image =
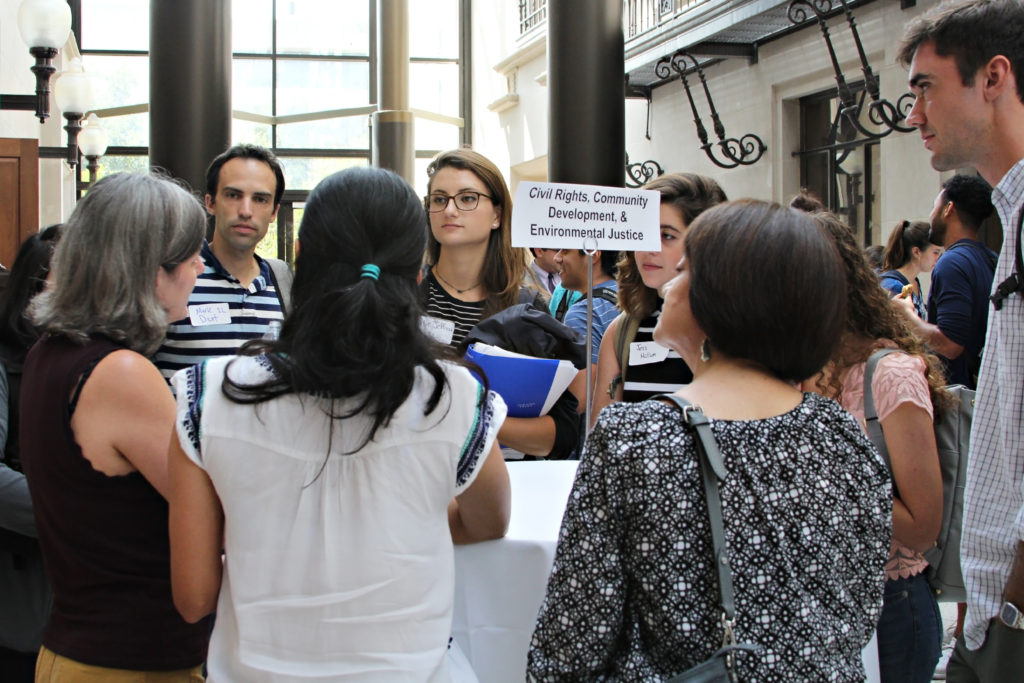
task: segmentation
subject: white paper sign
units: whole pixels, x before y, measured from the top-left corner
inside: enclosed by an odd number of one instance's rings
[[[558,248],[660,251],[660,192],[646,190],[560,183],[523,182],[517,187],[512,218],[512,246],[522,247]]]

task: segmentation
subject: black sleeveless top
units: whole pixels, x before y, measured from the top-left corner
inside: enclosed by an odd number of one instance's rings
[[[623,402],[639,402],[663,393],[671,393],[692,381],[692,373],[684,360],[674,352],[670,350],[667,358],[659,362],[641,365],[629,365],[626,370],[623,394]],[[634,342],[652,342],[654,328],[661,311],[661,300],[659,300],[659,308],[640,323]]]
[[[83,375],[108,354],[124,347],[108,339],[97,337],[80,346],[63,337],[44,337],[28,352],[21,391],[21,457],[30,490],[45,567],[54,592],[53,609],[43,637],[43,644],[59,655],[93,666],[150,671],[165,671],[195,667],[204,661],[209,631],[207,620],[187,625],[174,607],[171,593],[167,502],[138,472],[112,477],[96,471],[84,456],[71,431],[69,399]]]

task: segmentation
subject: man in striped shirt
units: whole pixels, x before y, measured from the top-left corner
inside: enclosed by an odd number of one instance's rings
[[[973,166],[993,188],[992,199],[1002,222],[1004,240],[993,280],[1001,302],[989,312],[970,442],[960,556],[968,600],[965,629],[957,642],[946,671],[947,681],[1024,681],[1024,323],[1024,292],[1015,285],[1024,275],[1020,264],[1021,213],[1024,202],[1024,36],[1024,3],[1019,0],[966,0],[933,8],[910,26],[899,49],[899,61],[910,66],[909,83],[916,100],[906,122],[918,129],[936,171]]]
[[[275,219],[284,190],[283,170],[278,160],[270,151],[256,145],[236,145],[214,159],[207,172],[206,209],[213,216],[214,228],[212,240],[204,243],[201,252],[205,267],[189,299],[189,316],[169,325],[165,341],[153,360],[167,379],[178,370],[217,356],[232,355],[248,340],[263,337],[271,328],[272,321],[283,321],[287,293],[290,289],[291,271],[285,263],[272,259],[263,259],[255,254],[256,247],[266,235],[270,223]]]

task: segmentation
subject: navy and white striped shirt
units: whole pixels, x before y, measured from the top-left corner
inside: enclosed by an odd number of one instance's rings
[[[453,335],[448,345],[456,348],[465,338],[473,327],[483,319],[485,301],[473,302],[462,301],[450,295],[437,281],[431,269],[427,271],[425,278],[426,287],[425,310],[427,316],[451,322],[455,327]]]
[[[692,373],[684,360],[674,350],[669,350],[666,358],[658,362],[638,365],[629,365],[626,370],[623,388],[623,402],[639,402],[663,393],[673,393],[692,381]],[[661,312],[663,300],[659,299],[658,309],[640,323],[633,342],[653,342],[653,331]]]
[[[176,372],[214,357],[234,355],[246,341],[262,337],[267,331],[271,320],[283,320],[282,307],[269,264],[259,256],[255,256],[261,271],[247,289],[224,268],[205,240],[200,254],[206,268],[197,280],[188,302],[190,317],[169,324],[165,341],[152,359],[167,380]],[[200,319],[198,307],[210,304],[222,304],[217,314],[207,316],[208,324],[192,324]]]

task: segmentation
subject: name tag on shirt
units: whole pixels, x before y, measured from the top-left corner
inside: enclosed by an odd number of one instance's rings
[[[231,324],[231,318],[228,304],[224,302],[219,303],[214,303],[190,305],[188,307],[190,322],[195,327],[212,325]]]
[[[670,350],[652,341],[650,342],[633,342],[630,344],[629,365],[633,366],[650,364],[660,362],[666,359]]]
[[[440,343],[445,345],[450,344],[454,336],[455,330],[455,322],[428,316],[422,316],[420,320],[421,330],[426,334]]]

